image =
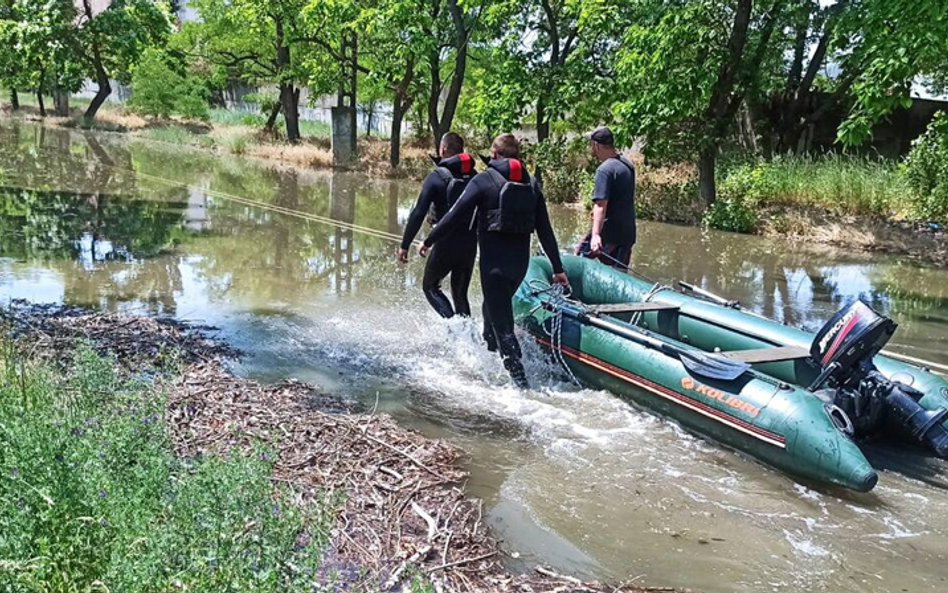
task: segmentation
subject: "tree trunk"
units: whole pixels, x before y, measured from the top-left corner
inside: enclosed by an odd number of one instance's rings
[[[298,143],[300,139],[298,105],[299,89],[295,89],[293,82],[282,79],[292,65],[290,49],[285,40],[283,17],[274,16],[275,30],[276,63],[278,74],[281,79],[279,87],[280,91],[280,102],[285,122],[287,140],[292,143]]]
[[[447,4],[454,28],[454,46],[455,50],[453,75],[443,106],[439,113],[439,109],[442,89],[440,73],[440,54],[434,50],[429,56],[429,64],[432,84],[429,95],[429,107],[428,112],[429,126],[433,135],[433,143],[436,153],[439,149],[440,140],[444,133],[450,131],[457,108],[465,76],[468,50],[468,38],[469,32],[465,26],[463,11],[457,0],[448,0]]]
[[[18,94],[15,88],[10,88],[10,99],[12,110],[16,111],[20,109],[20,105],[19,101]]]
[[[285,121],[287,140],[292,143],[298,143],[300,139],[298,103],[300,89],[294,89],[292,84],[284,83],[280,85],[280,100]]]
[[[42,90],[37,89],[36,94],[40,116],[44,117],[47,115],[43,98]]]
[[[536,109],[536,125],[537,139],[538,143],[542,143],[548,139],[550,135],[550,123],[546,113],[545,99],[541,98],[537,100]]]
[[[357,92],[358,70],[358,34],[352,31],[351,44],[351,50],[349,76],[349,85],[351,96],[350,126],[353,151],[357,156],[357,100],[358,96]]]
[[[112,89],[107,74],[99,61],[96,70],[96,75],[98,88],[97,92],[84,113],[83,118],[87,124],[93,121],[98,111],[111,93]],[[99,60],[99,54],[98,49],[94,49],[95,60]]]
[[[268,133],[272,133],[278,116],[282,108],[282,105],[280,101],[277,101],[273,106],[269,114],[265,124],[264,130]]]
[[[716,184],[715,175],[717,148],[715,145],[709,144],[701,149],[699,156],[698,169],[699,167],[699,196],[706,205],[708,207],[712,206],[716,199]]]
[[[390,137],[390,165],[392,169],[396,169],[400,163],[400,153],[401,129],[405,111],[405,107],[402,102],[401,98],[396,96],[393,102],[393,108],[392,125]]]
[[[53,94],[55,109],[55,115],[63,117],[67,117],[69,114],[69,92],[63,89],[56,87]]]

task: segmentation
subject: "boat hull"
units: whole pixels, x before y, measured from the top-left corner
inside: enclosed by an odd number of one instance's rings
[[[559,335],[551,336],[553,312],[541,306],[544,296],[535,289],[549,281],[551,271],[545,258],[533,258],[526,279],[513,299],[517,322],[543,346],[556,352],[579,379],[588,385],[614,392],[639,406],[673,419],[693,432],[743,452],[788,474],[813,481],[835,484],[858,491],[868,491],[876,485],[877,475],[855,442],[837,428],[830,416],[826,404],[804,388],[820,371],[808,360],[760,364],[734,381],[720,381],[693,374],[678,358],[564,315]],[[741,350],[788,345],[809,348],[813,335],[741,311],[702,301],[667,288],[661,288],[585,258],[564,256],[564,264],[576,296],[586,304],[660,302],[678,306],[677,310],[642,312],[638,325],[657,331],[653,334],[681,347],[707,350]],[[934,409],[947,404],[948,382],[918,367],[877,356],[878,369],[892,379],[907,382],[926,393],[921,405]]]

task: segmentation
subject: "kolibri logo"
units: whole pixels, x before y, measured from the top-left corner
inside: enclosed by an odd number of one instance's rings
[[[695,392],[713,400],[719,401],[729,407],[747,414],[752,417],[756,417],[760,414],[760,409],[736,396],[708,386],[698,382],[689,376],[681,378],[681,385],[684,389]]]

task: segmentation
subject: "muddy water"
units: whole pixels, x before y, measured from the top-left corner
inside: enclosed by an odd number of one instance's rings
[[[121,137],[6,125],[0,133],[0,300],[21,298],[175,317],[214,324],[225,338],[248,353],[236,370],[267,381],[289,376],[309,380],[395,415],[405,424],[456,443],[468,453],[471,492],[486,499],[487,519],[524,566],[540,562],[581,575],[689,587],[702,591],[948,591],[948,472],[944,463],[883,449],[871,451],[874,462],[886,469],[874,494],[860,495],[809,488],[627,405],[608,393],[571,387],[529,346],[526,359],[537,388],[524,394],[510,388],[500,363],[478,346],[476,326],[462,320],[440,321],[420,297],[421,261],[397,265],[391,237],[399,234],[415,195],[413,184],[369,179],[358,175],[296,172],[239,160],[216,159],[170,146],[125,142]],[[860,295],[900,322],[893,349],[948,364],[948,273],[889,258],[810,249],[746,237],[643,222],[635,258],[637,270],[667,283],[679,278],[722,293],[779,320],[814,330],[847,299]],[[586,215],[576,210],[556,209],[554,223],[564,245],[580,236]]]

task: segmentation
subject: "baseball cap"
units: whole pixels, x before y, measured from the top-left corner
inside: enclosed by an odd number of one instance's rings
[[[604,126],[597,129],[588,136],[588,139],[603,145],[610,146],[614,146],[614,138],[611,130],[607,127]]]

